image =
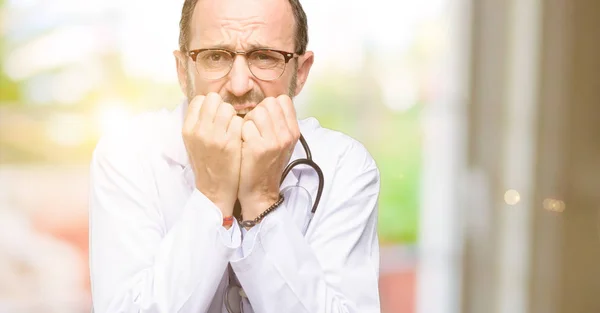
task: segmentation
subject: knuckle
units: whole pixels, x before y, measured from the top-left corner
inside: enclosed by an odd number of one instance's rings
[[[265,115],[266,113],[266,109],[262,106],[258,106],[254,108],[250,113],[255,113],[253,114],[252,114],[251,118],[261,117]]]
[[[280,142],[276,144],[272,151],[275,152],[279,152],[284,150],[285,148],[285,144],[282,142]]]
[[[196,132],[187,130],[182,132],[182,137],[184,141],[190,142],[194,142],[198,140],[197,137]]]
[[[276,107],[279,106],[279,102],[278,98],[271,97],[268,102],[267,104],[272,107]]]
[[[214,92],[211,92],[206,95],[205,102],[206,103],[214,104],[215,105],[220,103],[221,102],[221,98],[219,94]]]
[[[275,98],[271,96],[264,98],[261,104],[263,104],[256,107],[264,106],[262,107],[267,107],[271,105],[274,102],[276,102]]]
[[[236,124],[240,124],[240,126],[243,122],[244,124],[244,119],[242,117],[235,115],[234,115],[232,119],[232,122]]]
[[[267,99],[266,97],[265,105],[271,107],[275,105],[277,105],[278,102],[276,98],[272,97],[268,97]]]
[[[215,145],[217,147],[222,150],[227,150],[225,149],[227,146],[227,141],[225,137],[224,136],[220,136],[214,139]]]
[[[280,95],[277,99],[280,105],[285,106],[291,108],[293,107],[293,102],[291,98],[287,95]]]
[[[223,118],[231,116],[231,112],[228,109],[225,104],[221,104],[218,109],[216,114],[217,114],[218,117],[222,117]]]
[[[292,146],[294,143],[294,139],[292,135],[289,135],[283,138],[283,144],[284,148],[286,148]]]
[[[205,141],[205,144],[208,149],[217,149],[221,148],[222,145],[219,139],[214,137],[210,139]]]
[[[248,130],[251,125],[251,122],[253,121],[247,120],[244,119],[242,125],[242,131],[244,131],[244,132]]]
[[[220,98],[220,95],[218,93],[214,92],[210,91],[212,92],[207,93],[206,98],[212,99],[216,99]]]
[[[195,138],[198,140],[205,140],[205,132],[203,128],[198,127],[191,133],[191,137]]]
[[[259,112],[265,112],[266,108],[266,103],[265,105],[257,106],[250,112],[254,112],[254,111],[258,113]]]
[[[283,146],[284,149],[288,149],[289,147],[293,146],[294,142],[293,138],[290,134],[289,136],[283,138],[282,142]]]
[[[278,135],[280,140],[279,141],[281,146],[285,146],[290,144],[293,139],[292,134],[288,131],[287,130],[279,133],[279,135]]]
[[[192,100],[190,103],[190,105],[196,106],[200,106],[204,101],[206,97],[203,95],[196,95]]]
[[[287,95],[283,94],[279,96],[278,95],[277,99],[279,103],[283,104],[287,104],[291,103],[291,98]]]
[[[232,129],[239,131],[241,131],[244,120],[240,117],[236,115],[234,115],[231,122],[230,122],[232,125]]]
[[[224,106],[227,116],[236,116],[237,114],[237,113],[232,105],[227,103],[223,103],[222,105]]]
[[[282,142],[275,140],[273,141],[268,143],[267,146],[267,151],[270,152],[276,152],[281,150],[283,145],[282,146]]]
[[[259,146],[255,148],[255,154],[258,155],[264,155],[270,152],[268,146]]]

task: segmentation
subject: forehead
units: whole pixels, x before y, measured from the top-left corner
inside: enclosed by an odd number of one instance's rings
[[[217,45],[225,45],[238,49],[246,49],[248,45],[262,45],[270,48],[287,49],[294,49],[294,20],[290,5],[288,0],[199,0],[196,6],[191,23],[191,33],[190,48],[202,48]]]

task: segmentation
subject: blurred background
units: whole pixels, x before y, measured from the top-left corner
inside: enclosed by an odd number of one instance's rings
[[[315,62],[306,86],[296,103],[300,117],[315,116],[323,126],[344,132],[363,142],[378,163],[382,177],[379,223],[381,246],[381,297],[383,313],[491,313],[600,313],[600,73],[600,2],[596,0],[370,0],[303,0],[309,23],[309,49],[315,52]],[[91,307],[88,264],[88,167],[97,139],[141,112],[174,107],[183,99],[178,85],[172,51],[177,49],[179,15],[182,1],[50,0],[0,0],[0,312],[88,312]]]

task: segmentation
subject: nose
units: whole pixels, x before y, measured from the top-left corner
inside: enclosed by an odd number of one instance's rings
[[[232,94],[236,96],[240,97],[246,94],[253,89],[253,76],[249,69],[245,56],[238,55],[234,60],[229,76],[228,91]]]

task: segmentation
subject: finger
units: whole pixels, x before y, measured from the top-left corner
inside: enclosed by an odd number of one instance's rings
[[[217,134],[223,134],[227,133],[228,128],[231,121],[234,116],[236,116],[236,112],[231,104],[222,101],[218,108],[215,118],[213,126],[213,131]]]
[[[274,128],[268,110],[265,108],[262,102],[257,106],[249,113],[245,117],[245,121],[253,121],[257,128],[261,137],[268,141],[272,141],[276,140],[274,132]]]
[[[286,120],[288,128],[296,138],[299,136],[300,132],[295,108],[292,101],[290,97],[286,95],[282,95],[277,98]]]
[[[199,117],[199,113],[201,109],[205,96],[195,96],[192,100],[188,105],[183,124],[183,131],[188,133],[192,132],[198,121]]]
[[[235,139],[240,140],[242,137],[242,128],[244,124],[244,119],[236,115],[234,115],[231,120],[228,127],[227,131],[227,135],[228,139]]]
[[[209,127],[214,123],[214,119],[217,111],[222,101],[221,97],[217,93],[211,92],[206,95],[202,107],[200,111],[200,122],[203,124],[199,126]]]
[[[279,142],[286,141],[291,141],[291,133],[288,127],[286,119],[284,115],[280,104],[277,99],[273,99],[265,102],[265,106],[267,109],[272,122],[274,127],[276,137],[281,141]]]
[[[250,141],[260,139],[261,137],[260,133],[254,122],[251,120],[246,120],[243,122],[242,131],[242,140],[245,141]]]

